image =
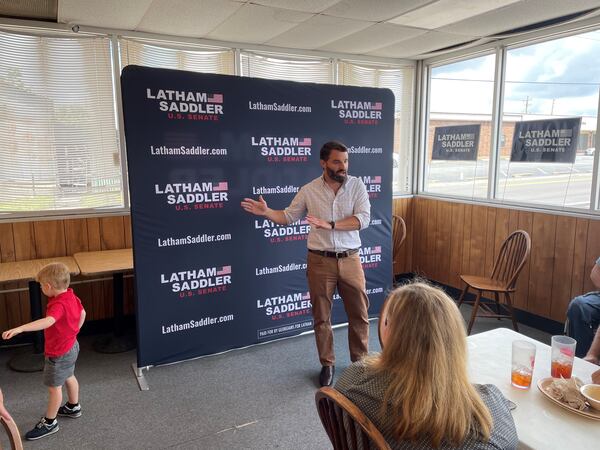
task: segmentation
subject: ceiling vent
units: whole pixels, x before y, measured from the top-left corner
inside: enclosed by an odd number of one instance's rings
[[[57,22],[58,6],[58,0],[22,0],[18,1],[10,0],[0,0],[0,17],[36,20],[44,21]]]

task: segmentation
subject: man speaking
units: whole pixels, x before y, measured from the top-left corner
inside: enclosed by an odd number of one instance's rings
[[[307,275],[311,300],[317,349],[322,367],[319,379],[321,386],[332,385],[335,362],[331,316],[333,297],[336,287],[343,301],[349,322],[348,335],[351,360],[356,361],[368,352],[368,335],[369,331],[368,314],[369,301],[366,292],[366,281],[359,257],[360,239],[359,232],[370,224],[370,202],[365,186],[359,178],[348,175],[348,152],[346,146],[340,142],[332,141],[324,144],[320,151],[320,162],[323,172],[321,176],[303,186],[286,210],[272,210],[262,196],[256,201],[247,197],[240,203],[244,210],[258,216],[263,216],[280,225],[285,225],[298,221],[306,214],[306,219],[311,226],[308,238]]]

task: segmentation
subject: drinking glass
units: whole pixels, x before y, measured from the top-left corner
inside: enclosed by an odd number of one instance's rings
[[[551,337],[551,376],[555,378],[570,378],[572,374],[573,363],[574,359],[576,344],[576,340],[567,336],[559,335]]]
[[[511,380],[511,384],[515,387],[521,389],[528,389],[531,385],[533,371],[535,362],[536,348],[535,344],[528,341],[520,340],[515,340],[512,344],[512,357]]]

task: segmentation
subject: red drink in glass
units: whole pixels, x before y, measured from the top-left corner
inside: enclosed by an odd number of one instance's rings
[[[554,378],[564,378],[566,379],[571,378],[573,365],[572,363],[557,361],[551,361],[551,376]]]
[[[515,370],[513,369],[511,373],[511,384],[515,387],[522,389],[527,389],[531,386],[532,376],[532,372],[525,370]]]

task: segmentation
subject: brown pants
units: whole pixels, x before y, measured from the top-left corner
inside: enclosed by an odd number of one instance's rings
[[[358,253],[345,258],[338,259],[318,255],[308,251],[307,262],[307,273],[308,283],[311,299],[316,343],[320,361],[323,366],[335,365],[335,357],[333,347],[333,333],[331,325],[331,313],[333,301],[333,297],[336,287],[342,299],[348,319],[348,337],[351,360],[356,361],[368,352],[368,337],[369,333],[368,310],[369,302],[366,292],[366,281]]]

